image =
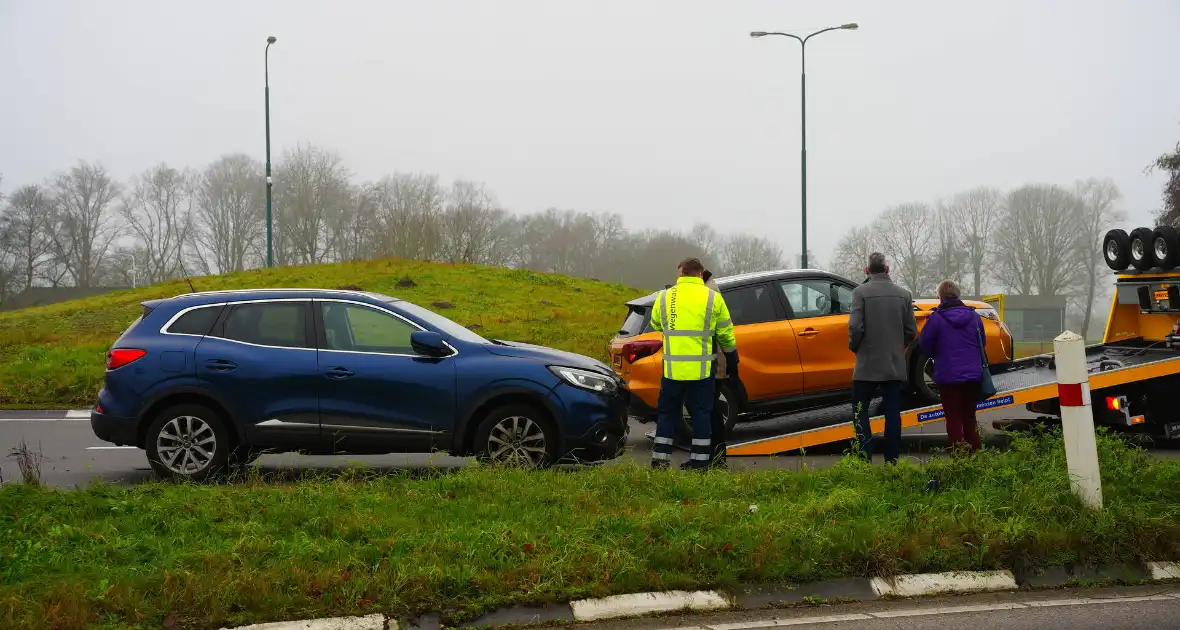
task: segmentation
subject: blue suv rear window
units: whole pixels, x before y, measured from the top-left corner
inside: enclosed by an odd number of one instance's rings
[[[183,314],[169,326],[166,332],[173,334],[181,334],[203,336],[209,333],[223,309],[222,304],[208,307],[197,308]]]

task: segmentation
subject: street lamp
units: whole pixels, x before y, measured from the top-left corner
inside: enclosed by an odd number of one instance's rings
[[[269,47],[277,41],[276,37],[269,35],[264,53],[265,106],[266,160],[265,170],[266,196],[266,237],[267,267],[273,266],[272,214],[272,183],[271,160],[270,130],[269,93],[269,78],[268,61]]]
[[[756,31],[749,34],[753,38],[758,38],[770,35],[787,37],[797,40],[801,45],[801,115],[802,139],[801,162],[801,180],[802,247],[801,268],[808,268],[807,239],[807,172],[806,149],[806,83],[805,60],[805,45],[810,38],[825,32],[836,30],[856,30],[859,25],[855,23],[849,23],[840,26],[828,27],[812,33],[804,37],[789,33]]]

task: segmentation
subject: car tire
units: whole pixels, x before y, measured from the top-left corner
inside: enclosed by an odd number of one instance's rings
[[[732,430],[737,421],[739,400],[733,386],[727,379],[717,381],[718,398],[715,404],[714,413],[723,413],[726,439],[732,434]],[[693,437],[693,431],[690,418],[686,408],[682,410],[681,420],[676,425],[676,442],[684,444],[690,444]]]
[[[1127,233],[1121,229],[1112,229],[1105,234],[1102,248],[1104,259],[1108,267],[1117,272],[1125,271],[1130,264],[1130,239]]]
[[[910,374],[911,387],[919,404],[933,404],[941,401],[937,386],[933,380],[933,359],[929,357],[919,349],[915,354],[911,367]]]
[[[1137,228],[1130,233],[1129,239],[1130,245],[1128,249],[1131,264],[1136,270],[1147,271],[1154,267],[1156,263],[1153,253],[1153,231],[1149,228]]]
[[[150,465],[160,477],[198,482],[205,481],[225,471],[235,448],[231,441],[226,421],[216,412],[199,404],[182,404],[167,408],[160,412],[147,430],[145,447]]]
[[[492,465],[515,466],[530,468],[546,468],[557,462],[560,456],[558,432],[548,414],[534,406],[526,404],[510,404],[493,409],[481,422],[476,432],[474,446],[478,461]]]
[[[1152,255],[1157,266],[1164,270],[1170,270],[1176,267],[1180,260],[1180,242],[1176,228],[1169,226],[1161,226],[1154,229],[1152,240]]]

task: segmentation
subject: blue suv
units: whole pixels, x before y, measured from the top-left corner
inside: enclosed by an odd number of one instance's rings
[[[143,312],[108,352],[105,382],[91,415],[92,429],[101,440],[145,449],[152,466],[160,476],[201,480],[267,452],[295,451],[310,454],[373,454],[440,451],[538,467],[566,461],[592,461],[617,457],[627,439],[625,392],[607,365],[587,357],[532,345],[488,340],[442,316],[411,303],[376,293],[334,290],[270,289],[196,293],[142,303]]]

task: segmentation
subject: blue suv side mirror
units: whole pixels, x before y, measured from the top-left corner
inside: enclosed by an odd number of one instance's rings
[[[441,335],[432,331],[416,331],[411,334],[411,347],[417,353],[429,357],[439,358],[451,355],[453,351],[445,342]]]

